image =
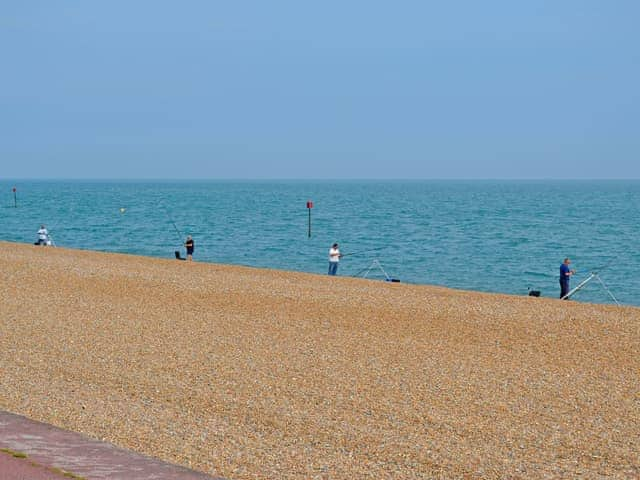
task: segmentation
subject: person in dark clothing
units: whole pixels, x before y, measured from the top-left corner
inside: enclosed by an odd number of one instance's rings
[[[560,295],[560,299],[564,298],[569,293],[570,289],[570,278],[576,271],[569,268],[571,262],[569,258],[565,258],[563,262],[560,267],[560,279],[559,279],[561,290]]]
[[[187,261],[192,261],[192,257],[194,250],[194,241],[190,235],[187,238],[185,242],[186,252]]]

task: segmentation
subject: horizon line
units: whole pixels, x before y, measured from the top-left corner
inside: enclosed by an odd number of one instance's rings
[[[386,181],[393,182],[448,181],[477,181],[481,182],[492,181],[511,181],[518,182],[535,181],[573,181],[577,182],[588,181],[639,181],[640,177],[624,178],[615,177],[599,178],[568,178],[546,177],[511,177],[507,178],[493,177],[471,178],[437,177],[426,177],[414,178],[392,177],[387,178],[367,177],[329,178],[293,177],[255,177],[251,178],[233,177],[176,178],[168,177],[7,177],[0,180],[0,182],[19,181],[105,181],[109,182],[120,181],[139,181],[150,182],[154,181],[165,182],[196,182],[219,181],[252,182],[285,181],[339,182],[357,181],[374,182],[382,182]]]

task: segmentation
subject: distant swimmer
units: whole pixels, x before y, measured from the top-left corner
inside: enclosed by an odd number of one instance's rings
[[[194,241],[190,235],[188,235],[184,245],[186,246],[187,261],[192,261],[192,257],[194,250]]]
[[[561,299],[565,297],[569,293],[570,289],[570,277],[575,274],[575,270],[569,268],[571,262],[569,258],[565,258],[563,262],[560,267],[560,278],[559,280],[561,289],[560,296]]]
[[[340,252],[338,247],[338,243],[334,243],[330,249],[329,254],[329,266],[328,275],[336,275],[338,268],[339,260],[342,256]]]
[[[38,239],[34,244],[37,245],[51,245],[51,242],[48,231],[45,226],[45,224],[41,225],[39,230],[37,231]]]

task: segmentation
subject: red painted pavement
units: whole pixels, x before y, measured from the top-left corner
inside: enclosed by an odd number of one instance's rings
[[[98,441],[84,435],[64,430],[17,415],[0,411],[0,448],[27,454],[27,459],[14,458],[11,454],[0,452],[0,480],[60,480],[64,477],[47,469],[53,467],[90,480],[224,480],[219,477],[214,477],[132,452],[105,442]]]
[[[32,464],[29,459],[19,458],[14,458],[11,454],[0,452],[0,479],[5,480],[69,480],[69,477],[64,477],[62,474],[51,471],[42,466]]]

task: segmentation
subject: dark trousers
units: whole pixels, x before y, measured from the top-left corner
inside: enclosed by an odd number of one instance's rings
[[[338,266],[338,262],[329,262],[329,266],[328,275],[335,275],[337,274]]]
[[[561,286],[560,298],[561,298],[568,294],[570,290],[569,284],[569,280],[568,279],[566,280],[560,279],[560,288]]]

